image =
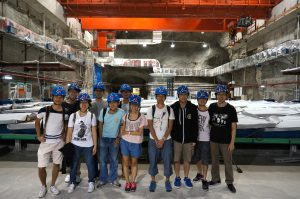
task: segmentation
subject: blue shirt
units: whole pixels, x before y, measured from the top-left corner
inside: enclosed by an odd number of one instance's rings
[[[118,136],[120,125],[122,122],[122,118],[125,113],[122,109],[118,108],[118,110],[113,114],[109,113],[110,108],[107,108],[107,111],[104,117],[104,122],[103,126],[102,137],[109,138],[115,138]],[[103,109],[102,109],[99,116],[99,121],[102,122],[103,122]]]

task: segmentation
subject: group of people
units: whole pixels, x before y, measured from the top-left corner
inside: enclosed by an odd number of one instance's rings
[[[38,151],[38,160],[39,176],[42,186],[39,193],[40,199],[47,194],[46,175],[46,168],[50,162],[50,156],[53,162],[52,177],[50,192],[57,196],[60,192],[55,185],[61,166],[63,174],[67,172],[66,166],[70,164],[70,171],[65,180],[69,184],[67,193],[72,193],[80,181],[80,158],[84,157],[88,172],[88,193],[94,192],[95,186],[95,180],[98,179],[97,187],[101,187],[108,183],[118,187],[122,186],[118,180],[118,170],[119,150],[122,156],[122,173],[126,181],[124,188],[126,192],[137,190],[138,159],[142,153],[142,145],[145,126],[149,128],[148,154],[149,162],[149,173],[151,177],[149,192],[155,192],[157,183],[155,178],[158,173],[158,163],[162,160],[164,166],[165,188],[167,192],[173,191],[170,178],[173,173],[172,164],[174,163],[175,178],[173,187],[179,188],[184,184],[188,189],[193,187],[193,182],[202,181],[202,187],[206,192],[211,185],[221,183],[219,171],[219,151],[224,158],[226,182],[229,190],[234,193],[236,192],[233,182],[232,155],[236,132],[237,115],[234,107],[226,102],[228,91],[226,85],[217,85],[215,92],[218,101],[207,107],[208,91],[200,90],[197,94],[198,106],[191,103],[188,99],[190,93],[188,87],[184,85],[178,87],[177,92],[179,100],[170,106],[166,105],[167,89],[162,86],[155,89],[156,104],[149,108],[146,116],[140,113],[141,97],[132,94],[132,88],[127,84],[121,85],[120,90],[122,97],[122,101],[117,93],[109,93],[106,101],[102,98],[105,94],[105,86],[100,82],[93,86],[96,99],[92,102],[90,97],[87,93],[83,93],[76,83],[72,83],[68,88],[68,98],[64,101],[67,92],[60,86],[53,88],[52,93],[53,104],[39,110],[35,123],[37,138],[41,142]],[[193,180],[189,176],[190,166],[193,156],[197,162],[198,173]],[[62,153],[62,148],[67,148],[72,151],[71,160],[67,160]],[[211,175],[211,181],[207,180],[208,165],[211,157],[212,162]],[[180,170],[181,159],[183,162],[183,181],[181,181]],[[110,166],[108,171],[108,161]]]

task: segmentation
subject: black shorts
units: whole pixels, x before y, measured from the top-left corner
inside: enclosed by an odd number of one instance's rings
[[[202,163],[202,164],[207,165],[209,164],[210,154],[210,142],[208,141],[198,141],[196,145],[195,154],[195,158],[196,162],[200,161],[201,159]]]

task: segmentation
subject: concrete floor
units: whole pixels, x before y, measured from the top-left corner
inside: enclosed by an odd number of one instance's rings
[[[102,199],[109,198],[113,199],[118,198],[203,198],[211,198],[226,199],[239,198],[244,199],[253,198],[276,199],[299,198],[300,194],[300,166],[259,166],[245,165],[241,166],[243,173],[234,172],[235,178],[235,184],[237,189],[237,193],[233,194],[229,192],[225,183],[224,172],[223,166],[221,166],[221,172],[222,184],[211,187],[208,192],[204,192],[201,188],[201,183],[195,183],[194,188],[190,190],[184,187],[180,189],[174,189],[169,193],[165,192],[164,187],[164,181],[163,177],[160,173],[157,177],[158,183],[158,187],[155,193],[148,192],[149,176],[147,172],[148,165],[144,164],[140,165],[140,169],[138,177],[138,190],[134,193],[125,193],[123,189],[124,184],[124,180],[120,180],[123,188],[118,188],[107,185],[100,189],[96,189],[93,193],[87,193],[87,171],[84,163],[82,166],[82,176],[83,180],[71,195],[67,193],[67,185],[64,181],[65,175],[59,175],[57,182],[57,187],[61,190],[61,194],[55,198],[100,198]],[[28,199],[37,198],[40,186],[40,183],[37,174],[36,162],[22,162],[0,161],[0,198]],[[194,164],[191,169],[190,177],[194,177],[196,173]],[[48,168],[48,177],[47,181],[49,187],[51,174]],[[53,198],[49,191],[46,198]],[[171,179],[173,182],[174,174]],[[160,167],[160,172],[162,171],[162,167]]]

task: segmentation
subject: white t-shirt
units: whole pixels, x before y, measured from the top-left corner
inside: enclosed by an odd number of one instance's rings
[[[89,147],[93,146],[92,131],[92,126],[96,127],[97,126],[96,117],[95,115],[91,116],[92,113],[88,111],[86,115],[82,117],[80,117],[79,112],[78,110],[76,113],[72,113],[69,120],[68,125],[68,127],[73,127],[72,140],[71,142],[75,145],[81,147]],[[74,114],[76,114],[75,126],[73,120],[74,118]]]
[[[198,141],[210,141],[210,128],[209,124],[210,116],[208,110],[204,111],[202,111],[198,109],[198,124],[199,128],[198,133]]]
[[[154,117],[153,119],[152,114],[152,106],[148,109],[146,118],[149,120],[153,120],[153,127],[155,131],[156,135],[158,139],[162,139],[165,133],[168,128],[168,120],[175,120],[174,112],[172,108],[170,106],[170,118],[169,116],[166,104],[163,109],[158,108],[155,104],[156,107]],[[150,132],[150,138],[153,139],[154,139],[151,134]],[[171,138],[170,134],[167,139],[169,139]]]
[[[46,140],[45,143],[56,143],[60,141],[64,130],[64,124],[62,119],[63,115],[63,114],[62,110],[61,112],[54,110],[51,106],[49,109],[49,115],[47,120],[46,129],[45,128],[45,122],[44,120],[46,120],[46,107],[43,107],[38,111],[37,118],[41,120],[43,119],[43,125]],[[65,122],[68,120],[68,116],[65,112],[65,116],[64,120]]]

